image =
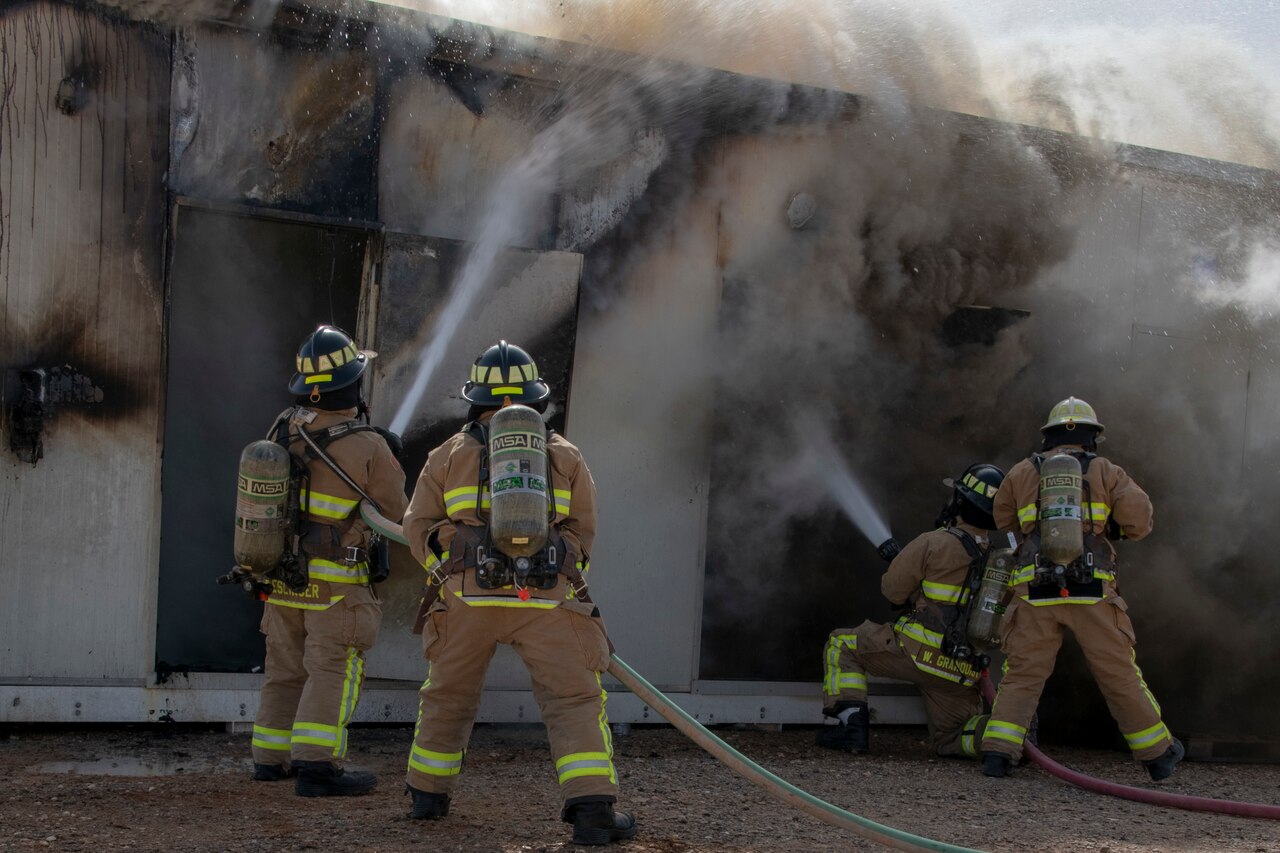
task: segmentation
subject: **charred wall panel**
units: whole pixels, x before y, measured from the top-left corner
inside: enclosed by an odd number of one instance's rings
[[[264,644],[256,628],[263,606],[234,586],[214,586],[214,578],[231,568],[236,468],[243,446],[266,435],[276,415],[293,403],[287,389],[299,343],[320,323],[333,323],[350,330],[355,328],[366,237],[359,231],[223,213],[182,206],[178,213],[170,287],[168,366],[156,672],[176,670],[247,671],[261,664]]]
[[[10,4],[0,12],[0,325],[0,368],[60,368],[61,377],[81,376],[81,393],[52,387],[42,431],[43,455],[33,466],[9,452],[15,384],[5,381],[0,469],[0,569],[7,591],[0,603],[0,678],[143,679],[151,669],[151,631],[136,629],[154,621],[159,518],[159,430],[161,406],[165,147],[169,80],[167,38],[150,28],[112,21],[61,3]]]
[[[379,163],[379,209],[381,221],[394,230],[460,240],[477,240],[485,218],[499,201],[492,196],[498,179],[525,154],[540,124],[539,115],[554,92],[514,79],[494,78],[484,90],[479,114],[466,106],[457,91],[438,72],[410,70],[388,84],[387,111]],[[524,226],[505,240],[510,245],[549,249],[554,243],[555,221],[554,198],[549,194],[531,201],[528,209],[516,210],[507,218]]]
[[[364,51],[294,45],[269,34],[192,26],[175,34],[171,189],[178,193],[207,200],[234,202],[370,221],[377,216],[375,173],[378,148],[377,85],[372,57]]]

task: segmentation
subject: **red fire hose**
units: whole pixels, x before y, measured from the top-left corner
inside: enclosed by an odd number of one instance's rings
[[[1280,820],[1280,806],[1184,795],[1135,787],[1101,780],[1072,770],[1051,759],[1031,743],[1024,743],[1024,750],[1033,762],[1043,770],[1071,784],[1098,793],[1153,805],[1247,817]],[[984,676],[981,689],[988,700],[994,703],[995,689],[990,680]]]

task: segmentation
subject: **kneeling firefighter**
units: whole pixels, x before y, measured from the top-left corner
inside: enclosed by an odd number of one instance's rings
[[[360,386],[373,352],[358,351],[350,336],[334,326],[321,326],[302,343],[289,389],[297,403],[277,417],[265,441],[252,443],[242,457],[235,551],[248,587],[266,601],[260,630],[266,635],[265,676],[252,738],[255,781],[274,781],[296,775],[295,791],[302,796],[361,794],[373,789],[376,781],[371,773],[343,771],[348,725],[354,713],[364,677],[364,653],[376,642],[382,614],[372,585],[385,565],[385,544],[373,540],[357,509],[361,499],[370,500],[386,518],[399,519],[407,505],[404,473],[390,447],[400,445],[395,435],[370,426]],[[281,506],[259,511],[254,495],[279,495]],[[283,467],[276,478],[262,475],[274,454],[283,454]]]
[[[1185,752],[1161,720],[1161,711],[1135,662],[1135,637],[1126,602],[1118,595],[1115,539],[1143,539],[1152,529],[1153,508],[1149,497],[1123,469],[1096,453],[1103,429],[1091,405],[1070,396],[1054,406],[1042,428],[1042,450],[1015,464],[996,499],[994,513],[999,528],[1023,536],[1015,561],[1014,594],[1006,619],[1003,641],[1006,668],[982,743],[984,774],[1003,777],[1022,752],[1024,739],[1045,682],[1053,671],[1064,630],[1071,630],[1103,695],[1136,760],[1146,766],[1153,781],[1170,776]]]
[[[817,744],[828,748],[860,753],[868,751],[867,674],[914,682],[924,699],[931,749],[938,755],[976,758],[986,720],[977,683],[987,663],[985,652],[997,646],[998,620],[1007,599],[1007,582],[1012,550],[987,540],[995,527],[991,507],[1005,477],[1001,468],[980,462],[967,468],[958,480],[943,480],[954,492],[936,522],[938,528],[915,538],[895,555],[881,581],[882,592],[895,607],[907,610],[893,625],[865,622],[854,629],[833,630],[824,650],[824,714],[836,722],[818,730]],[[881,547],[883,555],[893,555],[896,549]]]
[[[578,448],[542,425],[550,391],[528,353],[504,341],[487,349],[475,362],[461,395],[472,404],[468,424],[428,455],[405,516],[404,531],[414,555],[430,573],[420,620],[429,675],[420,692],[420,715],[408,763],[407,781],[414,819],[434,819],[446,816],[480,701],[485,672],[499,642],[511,645],[527,667],[548,733],[563,802],[562,819],[573,824],[574,844],[604,844],[636,835],[633,817],[614,811],[618,782],[600,675],[609,665],[610,647],[598,608],[591,601],[585,580],[596,529],[595,484]],[[503,800],[520,802],[519,791],[501,791]]]

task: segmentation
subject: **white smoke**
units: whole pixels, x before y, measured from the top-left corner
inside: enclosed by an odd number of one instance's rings
[[[1280,222],[1276,227],[1244,234],[1234,233],[1227,242],[1245,254],[1237,274],[1233,275],[1224,270],[1217,254],[1198,255],[1193,261],[1187,284],[1202,302],[1213,306],[1238,308],[1255,323],[1270,324],[1280,316]]]

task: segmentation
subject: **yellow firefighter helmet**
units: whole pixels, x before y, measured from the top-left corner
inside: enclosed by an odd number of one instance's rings
[[[1052,408],[1046,422],[1041,428],[1042,432],[1057,426],[1066,426],[1069,430],[1081,425],[1095,427],[1100,434],[1104,428],[1097,418],[1095,411],[1091,405],[1080,399],[1072,396],[1061,401]]]

